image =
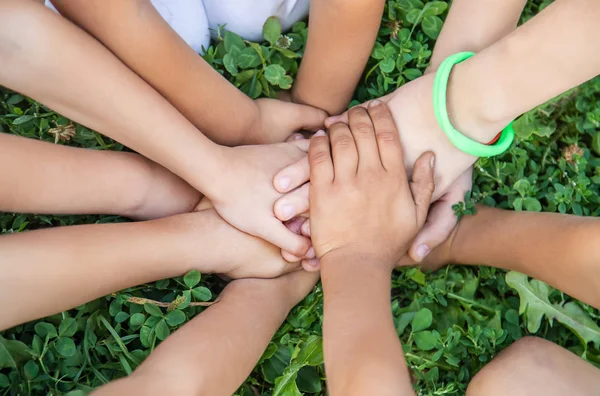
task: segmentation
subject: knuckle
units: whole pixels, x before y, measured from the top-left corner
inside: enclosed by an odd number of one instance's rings
[[[352,108],[348,111],[349,115],[355,116],[367,113],[366,109],[364,107],[360,106],[356,106]]]
[[[398,144],[399,140],[397,131],[386,130],[388,131],[381,132],[377,134],[377,137],[380,142],[387,144]]]
[[[355,123],[350,127],[352,127],[352,131],[357,135],[362,136],[369,135],[373,134],[374,130],[373,125],[364,121],[360,121]]]
[[[348,147],[354,145],[354,139],[349,135],[345,134],[343,135],[339,135],[334,137],[332,144],[335,146],[340,147]]]
[[[325,151],[314,151],[316,152],[312,152],[310,157],[313,164],[319,164],[323,163],[328,162],[329,158],[329,153]]]

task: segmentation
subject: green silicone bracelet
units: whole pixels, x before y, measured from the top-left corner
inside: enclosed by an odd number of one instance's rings
[[[473,56],[473,52],[462,52],[450,56],[442,62],[436,74],[433,87],[433,107],[436,118],[440,126],[454,146],[467,154],[478,157],[492,157],[503,153],[510,147],[514,139],[514,130],[511,122],[502,132],[500,137],[497,142],[492,145],[486,145],[475,141],[462,134],[453,127],[450,121],[447,110],[447,89],[449,77],[453,66]]]

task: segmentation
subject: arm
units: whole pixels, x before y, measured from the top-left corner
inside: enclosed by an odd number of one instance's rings
[[[1,306],[0,329],[5,329],[26,321],[60,312],[115,291],[156,280],[182,275],[192,269],[196,269],[203,273],[224,273],[231,277],[273,277],[298,268],[298,264],[287,264],[281,257],[279,249],[261,240],[239,231],[222,220],[213,210],[175,216],[149,222],[86,225],[48,229],[0,236],[0,269],[3,274],[0,280],[0,302]]]
[[[89,150],[58,145],[20,137],[0,132],[0,186],[0,211],[12,212],[66,214],[116,214],[138,219],[156,218],[191,211],[199,202],[201,195],[181,179],[155,163],[137,154],[122,152]],[[13,166],[18,163],[28,163],[27,167]]]
[[[336,255],[321,261],[324,296],[324,314],[323,327],[325,360],[329,389],[332,395],[360,395],[371,394],[396,396],[414,394],[411,383],[402,348],[395,329],[391,313],[391,271],[373,267],[382,267],[371,256],[363,257]]]
[[[515,117],[567,90],[597,75],[600,70],[600,53],[588,54],[585,49],[593,47],[595,38],[600,31],[600,24],[596,23],[600,15],[600,3],[594,0],[557,0],[532,19],[492,45],[453,69],[448,88],[448,105],[449,115],[455,128],[477,141],[488,142]],[[476,158],[464,153],[452,145],[436,121],[431,98],[434,76],[431,72],[418,79],[405,84],[393,93],[380,99],[388,104],[398,128],[402,132],[405,162],[408,171],[418,156],[423,152],[432,151],[436,153],[436,191],[433,199],[441,197],[453,182],[471,166]],[[308,165],[304,163],[281,171],[274,183],[278,187],[282,176],[292,180],[287,189],[279,188],[283,192],[287,192],[309,179]],[[325,123],[330,126],[335,122],[347,122],[348,118],[346,114],[342,116],[329,118]],[[564,47],[564,52],[555,50]]]
[[[471,265],[485,265],[520,272],[545,282],[576,298],[596,307],[600,307],[600,268],[598,264],[600,257],[600,220],[593,218],[547,213],[516,212],[489,208],[480,206],[475,216],[465,217],[461,222],[454,237],[446,251],[447,258],[442,261]]]
[[[277,171],[299,159],[301,142],[260,146],[246,146],[231,148],[216,145],[203,135],[160,95],[110,53],[105,47],[67,21],[36,2],[0,0],[0,80],[1,84],[31,96],[57,111],[74,120],[111,137],[170,170],[211,199],[220,215],[239,229],[269,241],[298,257],[304,257],[310,249],[310,240],[287,230],[283,224],[273,217],[273,204],[280,195],[273,188],[272,179]],[[25,24],[31,27],[22,30]]]
[[[80,26],[110,49],[118,58],[159,92],[193,124],[215,142],[227,145],[253,144],[283,141],[288,135],[304,126],[312,128],[319,127],[324,117],[322,113],[304,106],[296,106],[267,99],[270,108],[264,109],[265,100],[255,102],[238,90],[208,64],[167,24],[149,1],[98,0],[82,2],[78,0],[57,0],[52,2],[63,15]],[[267,110],[283,112],[281,130],[276,131],[263,127],[263,121],[271,121],[260,114]]]
[[[161,395],[167,394],[196,395],[232,395],[252,371],[277,329],[285,319],[290,310],[313,288],[318,276],[301,271],[270,280],[245,279],[234,281],[228,285],[219,298],[219,302],[209,308],[173,334],[155,350],[130,377],[113,382],[95,392],[95,396],[128,394]]]
[[[379,0],[318,0],[311,2],[308,40],[305,52],[292,93],[292,98],[295,102],[308,104],[325,110],[330,114],[339,114],[346,109],[371,52],[381,20],[385,1]]]
[[[349,112],[349,126],[339,123],[330,127],[331,155],[329,138],[319,132],[312,138],[309,154],[311,169],[311,209],[310,228],[314,247],[320,260],[324,298],[324,352],[330,395],[414,395],[402,348],[393,324],[390,303],[391,272],[395,262],[406,252],[411,240],[424,223],[433,192],[433,154],[426,153],[417,160],[409,188],[397,129],[386,106],[375,101],[368,110],[358,107]]]
[[[479,52],[501,39],[516,29],[519,18],[527,0],[492,0],[475,2],[468,0],[454,0],[452,4],[439,37],[436,42],[428,71],[435,70],[447,56],[457,52],[466,51]]]

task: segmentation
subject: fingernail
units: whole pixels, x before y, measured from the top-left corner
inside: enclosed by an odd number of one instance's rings
[[[295,134],[293,139],[296,140],[300,140],[304,139],[304,136],[300,134]]]
[[[435,165],[435,155],[432,155],[430,161],[430,167],[433,169]]]
[[[328,117],[325,121],[327,125],[328,124],[330,125],[336,123],[338,121],[340,117],[338,116],[330,116],[332,117]]]
[[[418,257],[422,260],[430,253],[430,249],[427,245],[423,244],[422,244],[417,247],[417,253]]]
[[[314,136],[315,136],[315,137],[326,136],[326,135],[325,131],[321,130],[317,131],[319,132],[316,132]]]
[[[288,176],[283,176],[278,179],[278,184],[281,191],[287,191],[287,190],[291,185],[291,178]]]
[[[310,222],[307,221],[303,227],[304,229],[304,234],[309,237],[311,236]]]
[[[315,259],[308,259],[304,261],[311,267],[317,267],[319,263],[319,261]]]
[[[381,101],[379,100],[373,100],[372,102],[371,100],[370,106],[373,107],[379,106],[381,103]]]
[[[313,247],[311,247],[307,253],[306,256],[307,259],[314,259],[316,256],[315,252]]]
[[[284,220],[287,220],[293,217],[294,213],[294,206],[290,204],[285,204],[282,209]]]

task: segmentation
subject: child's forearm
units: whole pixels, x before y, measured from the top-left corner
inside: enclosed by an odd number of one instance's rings
[[[384,4],[384,0],[320,0],[311,2],[308,42],[292,94],[294,101],[311,105],[323,109],[333,116],[346,110],[372,49],[381,20]]]
[[[436,42],[431,60],[430,69],[436,69],[446,57],[455,52],[467,51],[478,52],[484,49],[510,33],[516,28],[521,13],[527,0],[491,0],[474,2],[470,0],[454,0],[452,4],[439,37]]]
[[[200,194],[182,180],[158,165],[137,154],[122,152],[89,150],[58,145],[20,137],[0,132],[0,183],[3,187],[0,191],[0,211],[12,212],[66,214],[116,214],[136,218],[153,218],[191,211],[200,200]],[[29,164],[25,168],[14,164]]]
[[[362,395],[366,394],[389,395],[404,395],[413,394],[409,375],[406,365],[402,348],[394,327],[390,309],[390,293],[391,273],[380,266],[372,266],[368,264],[369,257],[338,258],[325,256],[321,264],[321,272],[324,296],[324,320],[323,325],[325,364],[328,381],[328,387],[331,395]]]
[[[161,96],[111,54],[105,47],[67,21],[36,2],[2,0],[0,4],[0,69],[0,83],[34,98],[70,118],[117,140],[164,166],[190,182],[197,189],[206,193],[211,186],[216,187],[218,180],[218,169],[224,168],[223,149],[207,139]],[[21,29],[26,24],[29,29]]]
[[[82,2],[78,0],[57,0],[52,2],[62,14],[86,30],[108,48],[128,66],[158,91],[189,120],[215,142],[227,145],[239,145],[251,141],[248,131],[252,131],[252,125],[259,122],[258,108],[253,101],[232,85],[209,65],[171,29],[149,1],[98,0]]]
[[[455,67],[449,83],[448,103],[453,123],[457,129],[480,141],[490,141],[498,132],[498,125],[504,125],[519,115],[552,98],[596,76],[600,71],[600,53],[585,51],[593,47],[600,30],[600,2],[593,0],[557,0],[536,16],[507,36],[463,63]],[[472,129],[462,127],[470,124],[473,117],[478,117],[485,126]]]
[[[179,394],[184,395],[232,395],[249,375],[267,346],[274,333],[284,320],[292,305],[286,300],[285,291],[275,285],[277,280],[241,280],[230,283],[219,298],[219,302],[209,308],[176,332],[157,348],[131,377],[117,381],[99,389],[94,396],[130,394],[126,389],[135,389],[145,395]]]
[[[263,280],[255,279],[246,279],[234,281],[228,285],[219,297],[218,302],[176,332],[157,348],[131,376],[114,382],[99,389],[94,395],[121,395],[126,394],[163,395],[167,394],[188,395],[231,395],[246,379],[262,355],[273,335],[288,313],[314,286],[318,278],[317,274],[299,271],[274,279]]]
[[[0,237],[0,268],[3,274],[0,280],[0,298],[1,306],[0,329],[4,329],[23,322],[65,310],[115,291],[140,284],[169,277],[179,276],[194,268],[205,273],[229,271],[239,252],[231,246],[232,241],[239,232],[227,224],[212,210],[181,215],[164,219],[140,223],[101,224],[65,227],[5,235]]]
[[[517,212],[482,207],[478,207],[478,213],[474,216],[465,217],[461,222],[450,248],[451,261],[462,264],[491,266],[520,272],[545,282],[595,307],[600,307],[600,234],[600,220],[593,218],[547,213]]]

